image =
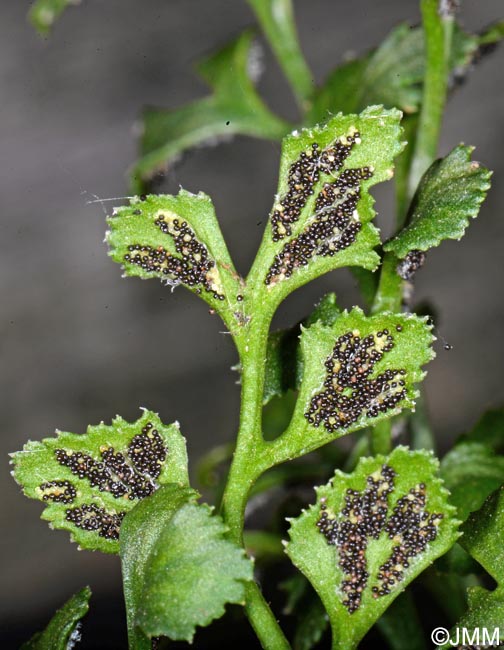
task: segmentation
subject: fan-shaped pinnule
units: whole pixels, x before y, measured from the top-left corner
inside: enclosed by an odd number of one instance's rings
[[[297,518],[292,519],[286,551],[291,560],[309,580],[320,596],[329,616],[333,633],[333,646],[347,650],[353,650],[364,635],[392,602],[417,575],[452,546],[459,536],[455,509],[448,501],[449,494],[437,476],[439,462],[427,451],[411,451],[404,447],[397,447],[390,455],[361,459],[353,473],[347,474],[338,471],[329,483],[316,489],[318,500]]]
[[[345,266],[358,266],[373,270],[379,265],[379,257],[374,249],[380,242],[378,230],[371,222],[375,215],[374,200],[369,191],[373,185],[393,177],[393,160],[403,149],[401,122],[402,113],[396,109],[386,110],[380,106],[371,106],[358,115],[337,114],[322,125],[294,131],[283,139],[278,189],[260,250],[248,279],[264,300],[277,304],[294,289],[331,270]]]
[[[180,432],[178,423],[164,425],[157,414],[146,410],[137,422],[129,423],[117,416],[110,425],[101,424],[89,427],[85,434],[58,432],[55,437],[27,443],[22,451],[13,454],[14,478],[21,485],[26,496],[42,501],[46,507],[41,516],[54,528],[68,530],[81,548],[118,554],[120,526],[125,515],[143,499],[151,495],[162,485],[175,484],[184,487],[189,485],[185,439]]]

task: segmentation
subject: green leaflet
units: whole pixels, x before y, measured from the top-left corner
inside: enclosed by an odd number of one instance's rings
[[[103,423],[89,427],[86,434],[58,432],[56,437],[44,439],[40,442],[29,441],[21,451],[13,454],[14,478],[22,487],[25,495],[44,502],[46,507],[41,516],[54,528],[67,530],[82,549],[99,550],[108,553],[117,553],[119,549],[119,531],[123,517],[141,500],[153,493],[161,484],[172,483],[187,487],[188,482],[186,445],[177,423],[165,426],[155,413],[146,410],[139,420],[131,424],[117,416],[110,426]]]
[[[43,36],[47,35],[50,31],[53,25],[67,7],[79,4],[81,0],[36,0],[30,10],[28,16],[30,21],[37,31]]]
[[[451,501],[457,508],[459,518],[465,521],[471,512],[479,510],[486,498],[504,482],[504,457],[496,455],[490,447],[478,442],[460,442],[453,447],[444,457],[441,464],[441,475],[447,487],[451,493]]]
[[[411,314],[395,314],[385,313],[367,318],[358,307],[349,312],[344,312],[330,328],[317,323],[302,332],[301,347],[303,358],[303,376],[298,398],[289,428],[283,435],[272,443],[266,454],[277,459],[292,458],[306,453],[334,439],[376,423],[399,413],[405,408],[413,408],[417,390],[415,386],[425,376],[421,367],[433,358],[431,328],[425,320]]]
[[[141,144],[141,157],[132,170],[132,179],[135,191],[141,191],[144,182],[149,180],[157,171],[164,169],[189,148],[232,135],[239,134],[274,140],[281,139],[291,127],[267,108],[257,93],[252,80],[257,68],[257,51],[253,47],[253,31],[246,31],[234,41],[209,58],[200,62],[197,67],[199,74],[212,90],[212,94],[176,109],[145,109],[143,116],[143,134]]]
[[[306,119],[307,124],[327,119],[328,115],[337,111],[348,113],[359,111],[372,104],[382,104],[388,108],[396,107],[408,113],[415,112],[418,108],[421,98],[421,86],[424,70],[424,46],[422,29],[412,28],[405,24],[394,29],[377,49],[362,57],[344,64],[333,71],[315,95],[313,106]]]
[[[338,111],[346,113],[357,112],[372,104],[382,104],[388,108],[396,107],[407,113],[417,113],[422,97],[422,85],[425,69],[424,37],[422,28],[403,24],[394,29],[376,49],[335,69],[315,93],[312,107],[305,119],[306,125],[326,120],[328,116]],[[461,80],[478,52],[478,47],[488,39],[493,43],[501,39],[498,26],[490,28],[488,32],[480,37],[465,33],[459,26],[455,24],[452,44],[451,69],[457,79]]]
[[[403,258],[411,251],[416,250],[425,251],[440,244],[444,239],[461,239],[471,219],[476,216],[490,186],[491,172],[477,162],[471,160],[472,147],[459,145],[445,157],[434,162],[421,179],[418,189],[413,199],[407,221],[408,225],[395,237],[384,245],[385,251],[393,251],[399,258]]]
[[[488,496],[504,483],[504,457],[502,453],[504,449],[504,408],[498,408],[486,412],[469,432],[460,436],[453,448],[445,455],[441,462],[441,474],[451,493],[451,502],[458,508],[458,516],[465,521],[470,513],[479,510]]]
[[[145,570],[151,553],[157,543],[162,532],[177,510],[187,503],[194,502],[198,499],[198,494],[187,486],[182,487],[175,484],[167,484],[159,489],[150,497],[144,500],[125,517],[121,527],[120,542],[120,550],[124,592],[127,616],[129,647],[133,650],[151,650],[151,642],[138,625],[138,615],[144,603]]]
[[[478,42],[481,47],[489,46],[493,46],[497,44],[504,39],[504,20],[501,21],[489,26],[487,30],[480,35],[478,39]]]
[[[85,587],[69,599],[54,615],[44,630],[35,634],[31,639],[22,645],[20,650],[69,650],[80,640],[80,621],[87,613],[89,609],[89,600],[91,596],[91,591],[89,587]]]
[[[326,272],[344,266],[360,266],[373,270],[380,260],[374,249],[379,243],[378,231],[370,222],[375,215],[369,187],[393,177],[393,159],[402,149],[400,120],[402,114],[395,109],[388,111],[373,105],[359,115],[337,115],[325,125],[293,132],[283,140],[278,190],[265,234],[257,257],[249,276],[250,291],[255,300],[273,307],[279,304],[290,292]]]
[[[325,325],[332,325],[341,312],[336,303],[336,295],[332,293],[324,296],[309,316],[298,324],[291,328],[274,332],[269,335],[268,339],[267,356],[265,372],[265,381],[263,397],[263,403],[267,404],[273,397],[282,395],[290,389],[296,389],[300,386],[303,365],[300,350],[299,339],[302,327],[307,327],[318,321]]]
[[[204,626],[223,615],[227,603],[245,603],[244,582],[252,580],[254,567],[242,549],[223,537],[227,530],[219,516],[211,514],[209,506],[194,504],[194,495],[175,486],[166,486],[144,501],[125,518],[121,533],[121,552],[130,637],[134,650],[147,650],[148,646],[142,645],[140,627],[149,637],[166,636],[175,640],[192,641],[196,626]]]
[[[280,64],[297,98],[301,108],[305,108],[311,97],[313,90],[313,82],[312,75],[301,51],[297,35],[291,0],[248,0]]]
[[[480,587],[469,587],[468,592],[468,609],[451,632],[451,637],[455,639],[456,631],[464,628],[471,633],[478,629],[482,631],[485,627],[491,638],[497,627],[499,639],[504,641],[504,577],[502,557],[504,545],[504,500],[502,487],[488,497],[483,506],[479,511],[472,514],[462,527],[463,534],[460,543],[464,548],[497,582],[497,586],[492,592]]]
[[[244,323],[240,302],[241,284],[230,257],[219,226],[211,199],[202,192],[196,195],[181,189],[178,195],[152,195],[132,198],[127,206],[116,208],[112,217],[108,219],[109,231],[106,237],[112,259],[123,265],[126,275],[139,277],[143,279],[158,278],[170,286],[184,285],[202,298],[218,311],[231,331],[239,329]]]
[[[470,647],[500,647],[504,636],[504,628],[502,622],[504,618],[504,591],[501,589],[490,592],[481,587],[474,586],[467,590],[468,610],[458,622],[456,627],[451,630],[450,637],[454,643],[443,645],[443,649],[457,647],[457,639],[463,640],[465,634],[467,639],[473,639],[478,646],[461,646],[465,648]],[[501,639],[501,643],[496,643],[497,639]],[[496,630],[497,637],[493,638]]]
[[[436,476],[438,463],[432,455],[424,451],[413,452],[398,446],[389,456],[361,459],[352,475],[337,471],[331,483],[317,488],[317,501],[291,523],[286,551],[292,561],[310,581],[318,593],[329,615],[333,634],[333,649],[352,650],[392,602],[417,575],[453,545],[458,536],[457,528],[459,523],[454,517],[454,509],[447,501],[448,494]]]
[[[504,452],[504,407],[488,411],[483,415],[470,432],[461,436],[460,440],[466,442],[477,442],[486,445],[495,452],[500,454]]]

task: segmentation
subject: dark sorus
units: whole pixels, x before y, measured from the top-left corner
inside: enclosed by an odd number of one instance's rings
[[[268,272],[265,283],[271,285],[290,277],[296,269],[306,266],[315,256],[330,257],[353,244],[362,227],[357,208],[361,196],[360,183],[373,175],[369,167],[344,170],[336,181],[325,183],[316,198],[314,214],[305,230],[284,245],[280,253],[276,255],[273,263]]]
[[[149,422],[142,429],[140,433],[133,437],[125,452],[116,451],[112,446],[104,445],[100,448],[100,461],[90,455],[79,451],[71,451],[63,449],[55,449],[55,457],[59,464],[69,468],[72,473],[80,479],[87,480],[92,488],[96,488],[101,492],[107,492],[117,498],[135,500],[145,498],[154,492],[158,487],[156,480],[159,476],[167,456],[168,449],[158,431]],[[54,488],[44,483],[40,488],[44,494],[54,494]],[[63,494],[70,494],[68,485],[56,488]],[[56,483],[69,483],[65,481]],[[63,491],[66,486],[67,493]]]
[[[383,465],[381,469],[367,477],[367,487],[362,491],[348,489],[345,496],[345,502],[341,512],[333,516],[329,516],[325,499],[321,499],[320,517],[316,525],[330,545],[336,546],[338,553],[338,563],[345,577],[341,585],[343,596],[343,603],[350,613],[355,612],[360,606],[363,592],[369,581],[368,563],[366,553],[369,540],[378,538],[385,527],[388,507],[388,497],[394,488],[395,471],[389,466]]]
[[[387,370],[372,379],[370,376],[376,363],[382,359],[384,355],[394,347],[394,338],[387,328],[361,338],[359,330],[348,332],[338,338],[331,354],[325,361],[326,375],[323,391],[313,396],[305,416],[309,423],[317,427],[322,424],[329,433],[349,427],[363,415],[372,418],[393,408],[406,397],[405,380],[406,371],[402,369]]]
[[[410,490],[408,494],[399,499],[387,523],[386,532],[389,538],[395,542],[390,557],[380,568],[377,576],[378,584],[372,588],[374,598],[388,594],[404,577],[404,572],[409,566],[411,559],[423,552],[429,543],[436,539],[438,532],[438,527],[444,515],[429,513],[425,510],[426,498],[426,484],[419,484]]]
[[[68,503],[72,503],[77,495],[77,491],[72,483],[66,480],[55,480],[53,481],[45,482],[39,486],[42,500],[50,502]]]
[[[68,509],[66,511],[65,517],[67,521],[72,523],[77,527],[83,530],[97,533],[101,537],[112,540],[118,540],[121,522],[127,512],[109,512],[102,508],[94,504],[83,504],[82,506]]]
[[[425,253],[419,250],[412,250],[407,254],[405,258],[401,260],[397,266],[397,272],[400,277],[405,280],[412,280],[416,272],[423,266],[426,257]]]
[[[417,485],[398,500],[389,517],[389,496],[394,490],[395,471],[385,463],[380,469],[368,476],[366,488],[362,491],[347,489],[343,507],[339,513],[328,513],[326,498],[321,499],[319,518],[316,525],[328,544],[337,548],[338,564],[344,574],[344,579],[341,584],[343,603],[350,613],[357,611],[361,604],[363,593],[369,583],[374,584],[371,589],[374,599],[387,595],[404,579],[404,573],[414,558],[425,550],[428,544],[436,539],[443,514],[431,514],[425,510],[426,498],[426,486],[422,483]],[[377,540],[383,532],[393,542],[392,551],[388,560],[379,568],[376,576],[370,576],[367,555],[368,544],[371,539]]]
[[[125,263],[134,264],[146,271],[166,278],[167,282],[171,284],[183,284],[189,287],[195,287],[197,292],[201,293],[201,288],[210,293],[216,299],[224,301],[225,297],[216,263],[209,255],[207,247],[197,239],[196,234],[186,221],[168,212],[158,211],[154,223],[163,233],[170,235],[173,239],[177,255],[172,254],[163,246],[155,247],[138,244],[128,246],[129,251],[124,257]]]
[[[311,148],[301,153],[299,157],[291,166],[288,172],[288,190],[274,207],[271,217],[273,241],[278,241],[292,234],[291,224],[297,221],[308,199],[314,193],[314,187],[320,178],[321,174],[334,174],[340,170],[355,144],[360,142],[360,135],[356,128],[351,128],[346,136],[341,137],[324,149],[320,149],[319,145],[314,143]]]

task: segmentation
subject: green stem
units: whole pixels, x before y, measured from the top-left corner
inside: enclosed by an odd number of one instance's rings
[[[415,137],[408,182],[407,194],[400,197],[400,212],[398,216],[398,225],[402,224],[406,207],[414,193],[421,177],[436,157],[443,114],[446,101],[450,62],[451,42],[453,30],[453,16],[440,16],[438,0],[422,0],[421,5],[426,47],[426,69],[423,88],[422,104]],[[402,283],[396,272],[397,259],[391,252],[384,255],[379,285],[373,307],[373,313],[388,310],[393,311],[400,308],[402,287]],[[412,129],[410,128],[409,138],[413,137]],[[408,164],[407,155],[404,163]]]
[[[245,611],[259,639],[264,650],[291,650],[291,646],[285,637],[280,627],[262,593],[259,587],[255,582],[246,584],[246,600]]]
[[[396,270],[399,262],[398,258],[392,253],[386,253],[383,258],[378,286],[371,310],[372,314],[376,314],[387,311],[396,313],[401,311],[403,282]]]
[[[261,462],[265,445],[262,434],[262,402],[267,342],[272,313],[260,303],[260,298],[256,301],[252,299],[249,311],[253,316],[246,329],[240,337],[235,338],[240,357],[242,390],[241,401],[240,425],[236,443],[236,447],[222,501],[222,515],[229,529],[229,538],[239,545],[243,545],[243,532],[246,503],[252,486],[257,479],[268,467]],[[290,646],[269,606],[256,583],[248,583],[246,587],[246,601],[245,610],[264,650],[288,650]]]
[[[422,17],[426,48],[426,61],[422,103],[415,136],[413,132],[415,124],[411,121],[409,131],[409,138],[414,140],[413,157],[404,154],[402,176],[404,176],[409,165],[409,176],[406,188],[404,178],[400,179],[399,187],[397,224],[399,228],[405,223],[407,208],[422,176],[436,157],[444,109],[446,101],[454,18],[452,14],[441,16],[439,9],[439,0],[421,0]],[[397,311],[401,310],[404,285],[396,270],[398,261],[393,253],[386,253],[383,258],[379,284],[372,309],[373,314],[383,311]],[[388,421],[375,426],[371,434],[371,446],[375,452],[390,449],[391,443],[391,426]]]
[[[302,111],[305,112],[309,107],[312,94],[314,89],[312,76],[301,50],[298,39],[291,0],[248,0],[267,39],[269,44],[290,84],[294,94]]]
[[[265,468],[257,461],[264,445],[262,434],[262,401],[267,341],[271,316],[259,307],[250,311],[253,316],[243,336],[236,340],[240,357],[241,375],[241,400],[240,423],[235,449],[221,505],[224,518],[230,530],[230,538],[242,545],[245,506],[252,485],[263,472]]]
[[[408,189],[410,198],[412,197],[422,176],[436,157],[444,109],[446,101],[448,84],[448,77],[450,70],[450,58],[454,19],[452,15],[441,16],[439,12],[439,0],[422,0],[421,7],[426,50],[426,65],[423,89],[423,94],[413,158],[411,166]]]

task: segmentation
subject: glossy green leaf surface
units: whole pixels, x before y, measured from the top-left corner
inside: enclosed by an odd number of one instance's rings
[[[444,457],[441,464],[441,475],[451,493],[451,501],[457,508],[459,519],[466,520],[470,513],[479,509],[489,495],[504,483],[504,456],[499,456],[489,447],[479,442],[462,442],[455,445]]]
[[[406,408],[412,409],[417,392],[416,385],[425,376],[421,368],[433,357],[431,328],[425,320],[410,314],[394,314],[386,313],[368,317],[358,307],[349,312],[343,312],[330,328],[316,323],[302,332],[301,347],[303,359],[303,377],[292,420],[287,431],[272,444],[272,453],[289,458],[304,454],[334,439],[376,423],[399,413]]]
[[[396,110],[386,110],[378,106],[372,106],[359,115],[338,115],[323,126],[293,132],[283,140],[278,190],[260,250],[249,276],[250,289],[256,300],[276,305],[293,290],[328,271],[345,266],[358,266],[374,270],[380,259],[374,249],[380,242],[378,231],[370,222],[375,217],[374,200],[369,191],[372,186],[393,177],[393,159],[402,149],[401,113]]]
[[[476,217],[490,187],[491,172],[479,163],[471,160],[473,148],[459,145],[444,158],[435,161],[423,176],[412,203],[408,217],[408,225],[395,237],[384,245],[385,251],[393,251],[399,258],[403,258],[411,251],[416,250],[425,251],[440,244],[444,239],[460,239],[468,226],[470,219]]]
[[[139,277],[143,279],[157,278],[173,288],[181,284],[201,297],[217,311],[231,330],[239,329],[244,323],[240,302],[241,284],[222,236],[211,199],[203,193],[195,194],[182,190],[176,195],[152,195],[131,198],[129,205],[116,208],[112,217],[108,219],[109,230],[106,237],[112,259],[122,265],[126,275]]]
[[[46,507],[41,516],[54,528],[69,531],[72,539],[83,549],[98,550],[108,553],[117,553],[119,549],[119,530],[124,517],[139,501],[155,492],[161,484],[172,483],[187,487],[188,482],[186,445],[178,424],[164,425],[155,413],[146,411],[135,423],[129,423],[117,416],[110,425],[101,424],[90,426],[85,434],[58,432],[55,437],[36,442],[29,441],[21,452],[13,453],[14,477],[21,486],[26,496],[42,501]]]
[[[333,649],[352,650],[392,602],[416,576],[453,545],[458,536],[458,522],[454,517],[455,509],[448,502],[448,494],[437,475],[438,463],[432,455],[424,451],[413,452],[398,446],[389,456],[361,459],[352,475],[337,471],[330,484],[317,488],[317,502],[292,521],[286,551],[292,561],[310,581],[318,593],[329,615],[333,634]]]
[[[30,21],[38,32],[44,36],[48,34],[56,21],[68,6],[80,4],[80,0],[36,0],[33,4],[28,15]]]
[[[257,49],[253,44],[254,34],[250,31],[246,31],[234,41],[209,58],[200,62],[197,67],[199,74],[212,90],[211,94],[179,108],[171,109],[145,109],[143,116],[143,133],[141,143],[141,157],[132,171],[135,192],[141,190],[143,182],[148,181],[157,171],[165,169],[189,148],[239,134],[275,140],[283,137],[291,127],[267,108],[257,93],[252,79],[256,76],[260,63]]]
[[[504,488],[501,487],[489,496],[479,511],[472,513],[462,528],[463,534],[460,543],[464,548],[492,577],[497,583],[497,587],[492,591],[479,587],[469,587],[468,592],[468,609],[451,632],[451,637],[456,639],[456,632],[464,629],[471,633],[477,630],[481,631],[486,628],[491,637],[498,628],[498,638],[504,642]],[[444,648],[453,647],[447,644]]]
[[[80,622],[87,613],[89,609],[89,600],[91,596],[91,591],[89,587],[85,587],[69,599],[55,614],[44,630],[35,634],[30,640],[22,645],[20,650],[71,650],[81,637],[80,632]]]
[[[125,582],[126,599],[133,614],[133,622],[129,628],[139,626],[149,637],[166,636],[175,640],[191,641],[197,626],[204,626],[223,615],[227,603],[244,603],[244,583],[253,578],[253,566],[242,549],[225,539],[226,528],[218,515],[212,515],[209,506],[197,504],[178,490],[163,488],[150,499],[145,501],[126,518],[121,533],[121,552]],[[148,531],[143,537],[139,537],[139,530]]]

